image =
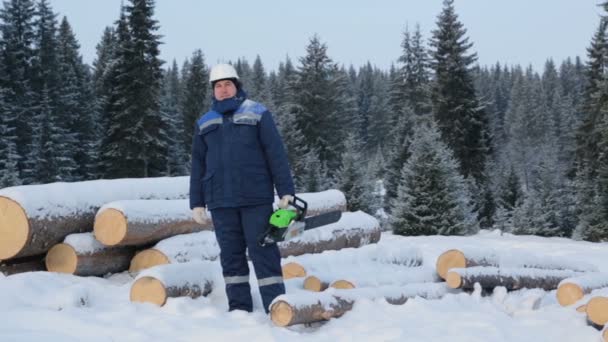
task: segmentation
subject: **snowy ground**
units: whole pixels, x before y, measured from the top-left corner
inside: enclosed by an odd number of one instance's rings
[[[489,296],[462,293],[450,294],[439,300],[413,299],[402,305],[391,305],[382,300],[359,299],[353,309],[340,318],[321,324],[283,328],[276,327],[263,312],[256,289],[254,288],[255,312],[251,314],[240,312],[228,313],[224,290],[216,288],[209,297],[192,300],[188,298],[170,299],[163,308],[148,304],[134,304],[129,301],[129,290],[132,277],[126,273],[114,275],[108,278],[79,277],[41,272],[35,272],[5,277],[0,274],[0,341],[209,341],[443,341],[459,342],[490,341],[595,341],[599,341],[601,333],[586,325],[584,315],[556,303],[555,291],[525,290],[508,293],[501,288]],[[558,238],[501,235],[497,232],[484,231],[474,237],[397,237],[385,232],[378,246],[324,253],[316,256],[291,257],[284,261],[299,261],[315,268],[317,272],[338,272],[347,275],[349,270],[362,283],[384,283],[393,266],[376,267],[377,261],[365,260],[371,249],[419,248],[424,259],[425,267],[433,267],[438,255],[451,248],[488,249],[516,257],[523,252],[533,252],[549,257],[570,258],[595,265],[600,271],[608,272],[608,244],[595,244]],[[301,292],[302,279],[287,280],[287,293]]]

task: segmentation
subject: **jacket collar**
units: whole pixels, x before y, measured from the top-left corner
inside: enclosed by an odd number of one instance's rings
[[[222,114],[225,114],[229,112],[233,112],[240,107],[242,103],[246,100],[247,94],[242,89],[238,89],[237,93],[234,97],[218,101],[214,96],[212,102],[212,110]]]

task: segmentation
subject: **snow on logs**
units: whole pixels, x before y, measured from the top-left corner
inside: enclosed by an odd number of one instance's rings
[[[479,283],[482,288],[487,289],[491,289],[495,287],[502,286],[509,290],[515,290],[523,288],[539,288],[547,291],[557,289],[558,285],[562,280],[580,275],[579,273],[569,270],[559,270],[527,268],[504,268],[477,266],[468,268],[453,268],[449,270],[446,278],[446,282],[449,287],[456,289],[472,290],[475,283]]]
[[[188,177],[101,180],[70,183],[55,183],[40,185],[28,185],[5,188],[0,190],[0,259],[7,259],[44,254],[50,247],[61,242],[68,234],[91,231],[96,211],[107,202],[124,199],[165,199],[188,198]]]
[[[105,245],[110,246],[139,245],[156,242],[164,238],[180,234],[184,234],[213,229],[212,220],[208,219],[204,224],[200,225],[193,221],[187,201],[161,201],[130,200],[126,201],[118,201],[104,205],[97,214],[95,219],[94,230],[96,238]],[[309,203],[309,215],[336,210],[345,210],[346,201],[343,193],[337,190],[329,190],[317,193],[307,193],[298,195]]]
[[[107,203],[100,209],[95,218],[94,229],[95,238],[106,246],[120,246],[139,245],[156,242],[160,240],[171,236],[213,229],[212,223],[209,219],[201,225],[194,221],[187,200],[125,200]]]
[[[327,225],[320,228],[307,231],[303,234],[290,240],[279,242],[280,253],[282,257],[303,255],[301,254],[319,253],[330,250],[340,250],[344,248],[357,248],[364,245],[376,243],[380,240],[381,234],[380,226],[378,220],[372,216],[360,211],[349,213],[344,213],[338,222]]]
[[[212,291],[214,284],[218,284],[221,282],[222,272],[218,262],[206,261],[197,261],[188,263],[173,265],[161,265],[146,270],[140,273],[132,284],[130,292],[130,300],[133,302],[141,302],[152,303],[161,306],[165,304],[168,298],[183,297],[195,298],[208,295]]]
[[[334,250],[351,247],[356,248],[367,244],[376,243],[380,238],[380,231],[378,221],[368,214],[359,211],[354,213],[344,213],[338,222],[305,232],[301,236],[288,241],[279,242],[278,246],[283,257],[308,253],[320,253],[326,250]],[[133,272],[160,264],[183,263],[195,260],[213,260],[219,257],[219,248],[213,232],[204,231],[196,233],[175,236],[161,241],[152,248],[137,253],[133,259],[129,270]],[[320,207],[317,212],[322,214]]]
[[[567,306],[575,303],[579,300],[583,298],[584,295],[592,292],[593,290],[603,288],[608,288],[608,274],[604,273],[594,272],[563,280],[559,285],[556,294],[558,302],[563,306]]]
[[[594,272],[598,269],[593,265],[580,262],[580,260],[572,260],[563,258],[557,259],[553,257],[549,257],[520,252],[514,253],[511,251],[503,256],[497,254],[493,251],[482,249],[461,250],[455,249],[451,249],[441,254],[438,258],[436,264],[437,272],[441,278],[445,279],[449,270],[453,268],[466,268],[478,266],[486,266],[516,268],[533,268],[553,270],[569,270],[579,272]]]
[[[94,237],[92,233],[69,234],[63,242],[52,247],[47,254],[45,261],[47,270],[53,272],[65,273],[83,276],[100,276],[109,273],[114,273],[121,272],[127,269],[135,251],[133,247],[107,247],[98,242]]]
[[[427,283],[423,284],[411,284],[403,286],[389,286],[374,288],[362,288],[347,290],[334,290],[330,292],[302,292],[282,295],[276,298],[271,305],[270,312],[271,319],[276,325],[281,327],[327,320],[334,317],[339,317],[351,309],[357,298],[366,298],[371,299],[384,298],[389,304],[403,304],[410,298],[419,297],[430,299],[437,299],[442,297],[450,290],[444,283]]]

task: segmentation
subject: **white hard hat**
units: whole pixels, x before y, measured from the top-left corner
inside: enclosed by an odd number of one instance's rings
[[[237,73],[233,66],[229,64],[217,64],[211,69],[210,76],[210,84],[218,80],[227,79],[233,78],[238,80],[239,78]]]

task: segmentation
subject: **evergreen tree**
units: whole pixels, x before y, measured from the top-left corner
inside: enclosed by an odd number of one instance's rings
[[[168,135],[169,141],[168,153],[167,174],[172,176],[183,175],[187,174],[187,161],[189,157],[183,147],[184,128],[179,109],[180,88],[179,73],[176,61],[174,60],[172,66],[166,73],[163,79],[163,85],[161,93],[161,112],[166,127],[168,127]]]
[[[470,199],[464,179],[459,173],[457,161],[452,157],[450,151],[440,139],[440,135],[434,124],[423,124],[418,126],[414,133],[411,148],[411,156],[405,164],[401,173],[402,177],[398,191],[398,195],[392,204],[392,221],[393,233],[401,235],[462,235],[476,232],[478,228],[469,204]]]
[[[183,118],[180,129],[183,133],[181,142],[183,155],[188,156],[185,160],[189,160],[191,152],[192,139],[196,122],[206,111],[209,104],[208,99],[211,87],[209,81],[209,72],[205,62],[204,55],[200,49],[194,52],[187,66],[187,71],[182,75],[183,83],[183,92],[181,104],[181,110],[183,114]]]
[[[454,156],[459,162],[462,173],[465,177],[471,175],[479,182],[483,182],[486,157],[488,150],[488,141],[487,120],[483,109],[477,99],[471,74],[470,65],[476,61],[476,54],[466,54],[473,44],[465,37],[466,31],[454,11],[453,0],[444,0],[443,12],[439,15],[437,23],[438,28],[433,31],[433,37],[431,41],[432,51],[432,65],[435,72],[435,80],[432,92],[433,106],[433,111],[444,140],[454,152]]]
[[[17,185],[21,185],[17,163],[19,159],[19,155],[17,153],[17,137],[14,126],[14,123],[12,123],[15,119],[9,106],[4,100],[4,92],[2,88],[0,88],[0,135],[3,139],[0,139],[0,188]]]
[[[3,76],[0,86],[7,90],[4,94],[4,101],[16,115],[15,121],[10,120],[7,127],[10,132],[14,131],[17,136],[17,155],[23,157],[18,162],[20,177],[25,183],[35,181],[36,174],[25,174],[26,157],[30,152],[34,135],[31,123],[35,112],[34,103],[35,95],[32,89],[32,77],[33,71],[31,63],[33,54],[33,42],[35,34],[34,25],[35,6],[33,0],[11,0],[4,2],[4,6],[0,11],[0,42],[1,46],[0,50],[3,70],[0,74]]]
[[[361,151],[362,147],[353,133],[350,133],[345,142],[345,150],[342,158],[341,165],[335,176],[335,184],[336,188],[342,191],[348,199],[347,204],[349,211],[355,211],[360,210],[367,212],[371,212],[371,197],[373,189],[372,179],[367,178],[366,169],[361,165],[364,161]]]
[[[404,100],[403,104],[410,107],[416,115],[423,115],[431,113],[430,91],[431,87],[430,83],[429,60],[428,52],[423,44],[423,40],[419,25],[416,25],[416,29],[412,37],[406,29],[402,43],[403,53],[399,58],[399,62],[403,63],[400,72],[400,78],[402,79],[400,92]]]

